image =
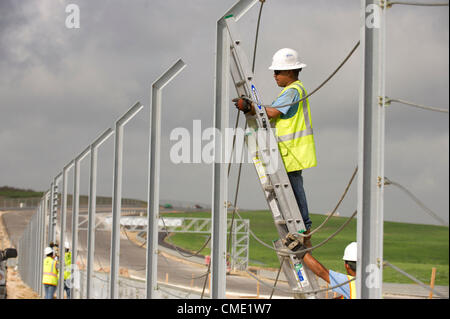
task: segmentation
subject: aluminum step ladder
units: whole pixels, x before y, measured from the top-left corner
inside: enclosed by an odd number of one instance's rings
[[[311,299],[322,298],[320,293],[304,293],[320,289],[315,274],[308,268],[302,264],[301,255],[289,249],[284,241],[289,234],[302,233],[306,230],[299,208],[278,148],[278,144],[265,109],[259,105],[255,109],[256,115],[245,114],[248,127],[245,139],[246,144],[256,169],[266,199],[272,213],[274,222],[280,237],[274,244],[279,260],[286,258],[283,263],[283,271],[291,289],[295,292],[294,297]],[[234,16],[226,16],[225,21],[230,38],[230,66],[231,76],[239,97],[245,96],[250,97],[255,101],[260,101],[256,88],[253,83],[254,76],[245,53],[241,47],[241,42]]]

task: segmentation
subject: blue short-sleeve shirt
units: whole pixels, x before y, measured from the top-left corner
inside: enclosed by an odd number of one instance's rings
[[[331,286],[335,286],[343,283],[348,281],[349,280],[347,276],[341,273],[336,272],[331,270],[329,270],[330,287]],[[341,295],[346,299],[350,299],[350,288],[349,284],[346,284],[339,287],[333,289],[333,291]]]
[[[294,88],[291,88],[287,90],[275,100],[272,104],[273,107],[289,104],[294,102],[300,100],[300,96],[298,90]],[[281,119],[288,119],[294,116],[297,112],[299,105],[299,103],[281,108],[276,108],[282,113],[280,116]]]

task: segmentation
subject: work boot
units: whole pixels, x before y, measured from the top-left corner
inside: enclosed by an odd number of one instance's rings
[[[306,236],[304,238],[303,236],[303,245],[307,247],[305,248],[311,248],[312,246],[311,240],[311,236],[307,236],[307,235],[311,232],[309,228],[307,231],[302,234]],[[312,253],[312,251],[309,252]]]

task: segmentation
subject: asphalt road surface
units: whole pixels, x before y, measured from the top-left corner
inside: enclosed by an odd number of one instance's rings
[[[165,282],[168,278],[168,283],[185,287],[191,287],[192,281],[195,288],[202,289],[206,278],[207,266],[185,261],[181,255],[175,258],[165,254],[160,254],[158,260],[158,281]],[[146,261],[146,249],[127,239],[125,233],[121,231],[120,250],[120,268],[127,268],[130,274],[141,278],[145,278]],[[257,281],[249,276],[227,275],[226,283],[227,295],[237,298],[242,297],[254,297],[257,293]],[[23,231],[34,212],[25,210],[6,212],[4,215],[4,222],[13,244],[16,245],[21,236]],[[109,268],[110,264],[111,236],[111,231],[96,230],[95,235],[95,268]],[[87,243],[87,230],[80,230],[78,249],[82,263],[86,263]],[[259,286],[259,292],[261,296],[269,296],[273,290],[261,284]],[[277,290],[274,294],[274,298],[288,298],[292,295]],[[71,224],[72,218],[69,210],[66,217],[67,225],[67,229],[71,229]],[[290,289],[286,283],[280,282],[276,286],[287,290]],[[106,212],[98,211],[96,215],[109,214]],[[67,237],[71,242],[71,234],[66,232]],[[84,211],[80,211],[80,216],[87,213]],[[269,285],[271,280],[265,280]],[[165,237],[162,232],[160,238]],[[56,240],[59,242],[59,235]],[[170,254],[175,256],[178,254]]]
[[[204,285],[207,266],[186,261],[182,256],[172,251],[171,254],[160,254],[158,260],[158,281],[163,282],[167,280],[169,284],[187,288],[191,287],[192,283],[194,288],[201,291]],[[146,250],[128,239],[125,233],[121,231],[120,250],[120,268],[127,268],[130,275],[145,279]],[[12,244],[16,247],[19,240],[24,230],[35,211],[27,210],[15,210],[3,214],[3,220]],[[226,279],[226,286],[227,298],[255,297],[257,293],[257,281],[249,276],[228,275]],[[383,295],[384,299],[399,298],[427,298],[429,291],[416,284],[395,284],[383,283]],[[96,230],[95,239],[95,268],[110,268],[110,255],[111,231]],[[86,263],[87,241],[87,230],[80,230],[78,247],[81,263]],[[261,284],[259,288],[260,297],[266,298],[271,294],[272,289]],[[273,298],[292,298],[291,294],[276,290]],[[448,286],[439,286],[434,288],[448,298],[449,292]],[[110,214],[109,209],[99,207],[97,213],[99,217],[105,214]],[[67,216],[67,229],[71,229],[71,213],[69,209]],[[277,287],[288,290],[288,284],[279,281]],[[81,210],[80,215],[86,214],[86,210]],[[71,242],[71,234],[67,233],[67,237]],[[268,284],[274,284],[269,280],[263,280]],[[164,237],[162,233],[160,238]]]

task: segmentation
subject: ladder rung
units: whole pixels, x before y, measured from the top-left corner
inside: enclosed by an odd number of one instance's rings
[[[242,80],[234,84],[237,86],[238,87],[244,86],[243,85],[247,82],[245,80]]]

